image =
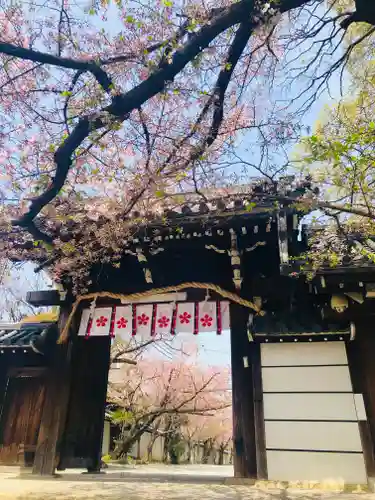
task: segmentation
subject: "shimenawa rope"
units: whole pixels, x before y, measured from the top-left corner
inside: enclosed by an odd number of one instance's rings
[[[138,300],[153,295],[165,293],[176,292],[187,288],[206,289],[217,293],[223,297],[243,306],[252,309],[259,315],[264,315],[264,312],[256,304],[222,288],[220,286],[210,283],[188,282],[172,286],[152,289],[145,291],[126,295],[122,294],[117,294],[109,292],[99,292],[78,296],[75,302],[63,329],[58,342],[62,343],[66,342],[69,336],[69,329],[74,316],[80,303],[85,300],[95,300],[99,298],[109,298],[122,301],[122,302]]]

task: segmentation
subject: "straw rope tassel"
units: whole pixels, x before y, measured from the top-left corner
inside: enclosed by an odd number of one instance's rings
[[[194,282],[189,282],[167,287],[156,288],[142,292],[126,295],[107,292],[100,292],[83,295],[78,296],[76,300],[58,341],[59,344],[66,342],[69,336],[69,329],[74,316],[80,303],[85,300],[91,300],[101,298],[109,298],[122,301],[122,302],[138,300],[153,295],[179,291],[188,288],[202,289],[209,290],[217,293],[223,297],[245,307],[252,309],[259,315],[264,315],[264,312],[257,305],[250,301],[245,299],[234,293],[228,291],[215,284]]]

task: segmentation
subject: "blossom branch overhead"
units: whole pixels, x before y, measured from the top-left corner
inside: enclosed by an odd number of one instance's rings
[[[23,258],[27,249],[38,255],[45,255],[45,244],[49,247],[48,262],[54,263],[65,259],[70,247],[78,244],[70,229],[71,225],[80,224],[87,213],[120,213],[123,218],[138,207],[180,192],[192,190],[197,194],[227,183],[248,182],[248,170],[233,177],[231,170],[237,161],[233,151],[239,139],[254,133],[253,155],[260,150],[259,171],[271,179],[285,167],[272,166],[273,158],[300,133],[299,117],[279,106],[261,108],[265,97],[259,89],[277,85],[276,70],[288,46],[282,29],[295,30],[287,40],[297,43],[300,32],[299,15],[304,11],[315,24],[315,9],[322,8],[322,0],[222,0],[213,8],[207,8],[204,2],[192,0],[181,5],[178,1],[129,2],[113,5],[105,2],[85,13],[68,0],[48,0],[43,7],[32,0],[30,4],[31,17],[24,14],[24,6],[5,0],[0,5],[0,163],[4,172],[0,194],[1,209],[0,218],[1,231],[8,256],[15,250]],[[355,11],[331,17],[336,26],[348,19],[348,24],[359,20],[373,24],[372,8],[357,0]],[[87,234],[81,238],[83,254],[96,232],[93,224],[87,224]],[[329,24],[323,15],[321,23],[322,29]],[[310,31],[320,33],[314,23]]]

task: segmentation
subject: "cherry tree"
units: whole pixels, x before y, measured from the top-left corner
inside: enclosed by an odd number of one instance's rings
[[[211,368],[205,369],[182,358],[174,362],[148,358],[141,359],[135,367],[126,365],[111,374],[107,400],[117,408],[112,413],[112,420],[121,427],[120,438],[115,452],[117,456],[123,456],[127,454],[133,445],[145,431],[150,431],[155,426],[162,429],[170,416],[204,415],[230,407],[229,372],[221,367],[217,369]]]
[[[203,444],[202,462],[207,463],[214,453],[218,452],[218,465],[224,464],[224,454],[230,448],[230,444],[232,440],[232,408],[229,406],[217,411],[202,415],[188,415],[182,427],[182,435],[186,443],[187,449],[187,460],[190,464],[193,458],[193,449],[194,445]]]
[[[169,0],[105,1],[84,5],[68,0],[28,1],[0,0],[0,163],[1,167],[0,208],[1,255],[8,258],[36,260],[44,266],[51,266],[57,279],[66,274],[85,282],[85,269],[98,260],[109,259],[116,263],[124,233],[130,230],[126,218],[129,214],[142,223],[165,202],[177,204],[180,192],[189,192],[207,200],[207,189],[247,182],[250,168],[256,168],[271,181],[288,166],[287,145],[297,139],[301,128],[299,111],[306,110],[324,89],[333,73],[345,66],[353,49],[372,34],[375,15],[372,2],[357,0],[338,13],[321,0],[223,0],[213,3],[200,0]],[[307,76],[307,88],[288,96],[292,107],[269,101],[270,87],[291,86]],[[347,46],[341,44],[346,28],[356,22],[366,22],[370,28]],[[249,145],[249,157],[240,158],[235,147],[244,136]],[[306,66],[300,68],[299,56],[307,58]],[[306,205],[313,207],[320,201],[313,197]]]

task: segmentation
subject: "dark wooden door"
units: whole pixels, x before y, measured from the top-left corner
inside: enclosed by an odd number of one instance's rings
[[[43,378],[39,377],[18,376],[9,378],[2,410],[0,424],[0,463],[9,464],[22,463],[25,459],[25,455],[32,454],[37,443],[45,392],[45,386]]]

